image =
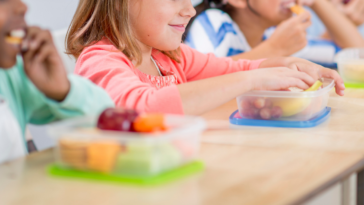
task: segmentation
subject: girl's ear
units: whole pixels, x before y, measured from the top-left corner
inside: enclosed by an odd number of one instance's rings
[[[242,9],[247,7],[247,0],[228,0],[228,3],[232,6],[236,8],[238,8]]]

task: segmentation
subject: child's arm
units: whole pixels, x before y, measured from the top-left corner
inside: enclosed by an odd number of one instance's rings
[[[111,47],[101,47],[91,48],[79,57],[76,72],[88,78],[106,90],[115,102],[117,106],[121,106],[147,112],[156,112],[197,115],[210,110],[242,94],[251,90],[277,90],[290,87],[298,87],[305,89],[314,83],[316,79],[304,72],[300,72],[301,69],[307,72],[311,71],[313,76],[334,75],[339,75],[332,71],[322,74],[313,69],[307,71],[311,64],[307,64],[298,62],[282,62],[286,59],[277,59],[252,62],[243,60],[236,62],[228,58],[217,58],[212,55],[205,55],[191,49],[186,46],[181,46],[182,52],[182,61],[180,64],[173,62],[169,64],[175,64],[184,83],[165,87],[158,89],[147,83],[142,82],[139,76],[134,73],[138,73],[133,66],[121,52],[110,52]],[[291,68],[254,69],[260,66],[269,67],[277,67],[284,64],[289,65]],[[342,78],[338,77],[337,83]],[[189,59],[186,55],[192,55]]]
[[[334,79],[336,83],[336,91],[339,95],[343,95],[344,86],[341,78],[337,72],[300,58],[288,57],[270,58],[265,60],[255,61],[244,60],[234,61],[229,58],[218,58],[211,54],[203,54],[192,49],[184,45],[181,45],[182,57],[183,61],[181,63],[185,70],[187,81],[191,81],[203,79],[244,70],[250,70],[258,68],[279,67],[286,67],[295,70],[304,72],[310,75],[315,81],[320,78],[325,77]]]
[[[250,50],[250,51],[239,54],[231,57],[235,60],[244,59],[256,60],[254,59],[269,58],[276,57],[289,56],[304,48],[307,44],[306,34],[306,30],[311,24],[309,11],[292,17],[278,25],[275,30],[273,34],[269,38]]]
[[[356,26],[359,26],[363,24],[364,22],[364,0],[350,0],[348,3],[344,4],[343,0],[331,0],[331,1],[337,9],[347,16]]]
[[[346,17],[340,12],[336,9],[334,5],[326,0],[315,0],[311,7],[325,25],[330,35],[335,43],[342,48],[353,47],[364,47],[364,40],[358,31],[355,25]]]
[[[27,32],[27,36],[24,40],[22,45],[24,49],[23,55],[24,65],[24,70],[26,75],[29,79],[25,78],[23,98],[25,102],[23,103],[32,123],[43,124],[54,120],[88,114],[98,114],[104,109],[113,105],[109,96],[101,89],[87,80],[77,76],[67,76],[65,69],[54,45],[50,33],[35,27],[30,27]],[[40,94],[39,91],[44,94]]]

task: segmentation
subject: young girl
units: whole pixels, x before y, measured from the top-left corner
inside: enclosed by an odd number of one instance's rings
[[[73,75],[67,77],[65,69],[53,43],[49,32],[33,27],[27,27],[24,18],[27,8],[20,0],[9,0],[5,1],[0,1],[0,163],[22,156],[26,154],[25,138],[24,137],[26,123],[42,124],[61,119],[88,114],[97,114],[107,107],[113,106],[113,102],[105,92],[87,80]],[[16,57],[23,47],[22,57]],[[27,34],[20,46],[21,40],[24,36],[25,30]]]
[[[299,0],[300,4],[310,5],[312,10],[317,14],[326,26],[333,41],[316,38],[306,38],[306,29],[311,25],[309,12],[307,11],[293,17],[289,7],[295,0],[205,0],[198,8],[202,12],[196,18],[192,24],[186,38],[185,43],[190,46],[204,53],[212,52],[219,57],[231,56],[235,59],[247,58],[250,59],[258,59],[263,57],[286,56],[294,55],[323,65],[333,66],[333,60],[335,55],[341,48],[354,47],[360,47],[364,46],[364,40],[359,33],[352,22],[351,22],[342,14],[327,0]],[[278,26],[274,29],[268,29],[275,26]]]
[[[181,38],[190,19],[196,14],[190,0],[106,0],[102,1],[82,0],[79,5],[68,34],[67,44],[68,52],[78,58],[75,70],[76,73],[88,78],[105,89],[117,105],[138,110],[145,111],[198,115],[225,103],[246,92],[253,90],[279,90],[294,87],[307,88],[319,78],[325,76],[336,80],[337,93],[343,95],[344,86],[339,75],[335,72],[304,60],[293,58],[280,58],[252,61],[245,60],[233,61],[228,58],[218,58],[210,54],[203,54],[181,44]],[[268,69],[258,69],[258,68],[276,67]]]

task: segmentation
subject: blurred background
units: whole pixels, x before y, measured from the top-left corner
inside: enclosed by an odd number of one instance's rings
[[[26,18],[29,25],[35,25],[43,27],[52,30],[51,31],[64,29],[68,27],[71,21],[78,4],[78,0],[23,0],[28,6],[28,12]]]

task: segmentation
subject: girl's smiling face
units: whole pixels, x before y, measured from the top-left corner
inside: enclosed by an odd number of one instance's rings
[[[16,57],[20,50],[20,45],[11,44],[6,41],[6,39],[12,31],[19,30],[25,30],[26,26],[25,19],[24,19],[27,8],[24,3],[19,0],[0,0],[0,68],[10,68],[16,64]]]
[[[146,46],[165,51],[171,51],[177,49],[180,45],[185,28],[190,20],[196,13],[192,5],[191,0],[139,0],[135,1],[130,1],[129,10],[130,23],[135,36],[137,40]]]

